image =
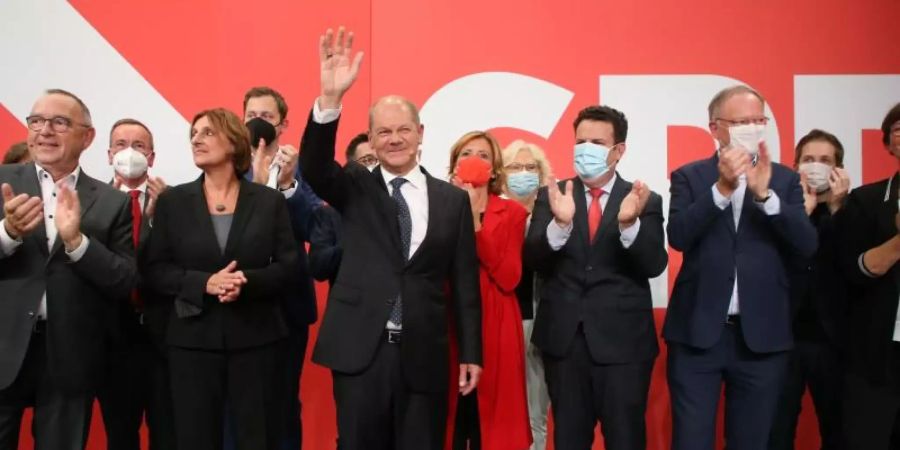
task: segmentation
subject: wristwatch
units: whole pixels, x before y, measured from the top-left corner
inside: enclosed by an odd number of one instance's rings
[[[279,186],[278,189],[279,191],[283,192],[291,189],[296,188],[297,184],[297,180],[295,178],[288,187],[284,188],[283,188]]]
[[[770,188],[767,192],[765,197],[760,199],[754,196],[753,201],[759,203],[764,203],[773,196],[773,192]]]

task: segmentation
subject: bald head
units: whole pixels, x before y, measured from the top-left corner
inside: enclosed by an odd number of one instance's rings
[[[387,95],[377,100],[371,107],[369,111],[369,127],[371,132],[376,115],[382,113],[385,109],[398,107],[403,109],[409,114],[412,121],[416,126],[421,125],[418,108],[410,100],[398,95]]]

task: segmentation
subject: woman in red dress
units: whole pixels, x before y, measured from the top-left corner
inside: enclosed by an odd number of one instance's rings
[[[450,156],[451,182],[469,193],[473,214],[477,252],[480,265],[480,283],[482,303],[483,369],[476,392],[467,396],[456,396],[457,389],[451,390],[448,433],[448,448],[458,449],[511,450],[526,450],[532,442],[527,405],[522,321],[515,292],[522,273],[521,256],[527,211],[517,202],[499,197],[505,182],[499,144],[489,133],[475,131],[462,136],[452,147]]]

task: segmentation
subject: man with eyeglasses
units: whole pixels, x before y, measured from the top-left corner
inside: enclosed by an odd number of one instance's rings
[[[345,153],[346,159],[347,162],[354,161],[364,166],[371,171],[377,166],[378,162],[374,149],[369,145],[367,133],[360,133],[351,140]]]
[[[250,144],[256,148],[253,158],[251,171],[246,175],[256,183],[268,184],[270,171],[279,168],[279,173],[274,187],[283,193],[286,199],[297,248],[301,255],[298,272],[295,277],[296,285],[291,288],[292,294],[283,305],[290,332],[285,348],[284,369],[284,385],[281,402],[283,415],[281,445],[282,449],[300,449],[302,444],[301,403],[299,399],[300,381],[308,340],[309,326],[317,320],[317,308],[314,288],[307,264],[306,247],[309,237],[313,211],[323,203],[302,178],[298,166],[298,151],[294,146],[280,143],[284,130],[289,126],[288,106],[282,94],[270,87],[260,86],[251,88],[244,96],[243,105],[245,122],[253,135],[260,135],[258,141]],[[235,442],[233,430],[228,419],[226,426],[226,448],[234,448]]]
[[[895,172],[891,177],[856,188],[849,194],[844,211],[845,222],[841,234],[843,271],[851,285],[849,303],[848,356],[843,404],[844,432],[848,449],[864,449],[879,450],[897,447],[897,437],[895,431],[900,424],[900,304],[900,238],[900,216],[898,212],[900,173]],[[900,102],[885,115],[881,128],[883,145],[900,167]]]
[[[174,427],[164,338],[170,309],[165,302],[152,301],[148,291],[139,291],[136,287],[128,300],[117,304],[112,324],[114,346],[105,383],[98,394],[107,440],[107,448],[111,450],[140,450],[140,429],[146,413],[150,450],[174,448]],[[165,181],[149,173],[156,157],[151,130],[143,123],[130,117],[116,121],[111,128],[109,139],[108,160],[115,172],[111,184],[129,196],[133,223],[132,236],[136,252],[140,254],[149,237],[157,197],[167,188]]]
[[[672,450],[714,448],[717,407],[724,383],[725,397],[726,446],[731,449],[765,450],[792,343],[788,271],[789,260],[807,260],[817,249],[816,231],[806,215],[799,175],[787,167],[773,162],[762,139],[765,130],[764,99],[757,91],[740,84],[720,91],[709,104],[709,129],[720,145],[712,157],[684,165],[671,174],[671,199],[668,230],[669,244],[683,253],[683,262],[670,298],[662,335],[668,342],[668,377],[673,413]]]
[[[136,282],[131,213],[128,197],[111,186],[87,176],[79,166],[79,157],[96,136],[88,109],[78,97],[64,90],[52,89],[37,99],[26,121],[33,163],[0,167],[3,209],[0,215],[0,299],[0,365],[0,449],[11,450],[17,448],[21,418],[25,407],[34,406],[33,431],[36,448],[83,449],[87,440],[94,394],[104,374],[110,316],[113,305],[126,301]]]

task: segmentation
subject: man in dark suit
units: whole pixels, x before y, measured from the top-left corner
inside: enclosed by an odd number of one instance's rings
[[[843,355],[846,345],[846,284],[839,268],[838,247],[840,240],[837,228],[850,185],[849,178],[843,167],[844,148],[835,136],[822,130],[813,130],[798,141],[795,153],[795,168],[799,172],[803,186],[805,210],[818,234],[818,250],[812,260],[793,261],[790,276],[794,345],[768,445],[769,450],[793,450],[802,397],[808,385],[815,407],[823,450],[840,450],[844,448],[841,430],[841,399],[843,387]]]
[[[169,311],[162,302],[144,301],[152,293],[135,288],[128,299],[115,305],[112,319],[113,347],[109,360],[109,370],[103,387],[98,393],[109,450],[140,450],[140,428],[146,414],[147,425],[151,450],[174,448],[174,428],[168,372],[163,339]],[[147,126],[138,120],[126,118],[114,123],[110,131],[108,159],[114,170],[113,186],[129,196],[132,218],[132,237],[136,252],[141,255],[151,229],[152,217],[159,194],[167,188],[165,181],[148,173],[156,160],[152,134]]]
[[[380,99],[371,109],[369,139],[381,164],[372,173],[358,163],[341,166],[334,160],[335,139],[341,99],[356,77],[363,54],[350,61],[350,41],[341,28],[335,41],[331,29],[320,40],[321,90],[301,142],[301,166],[304,176],[316,192],[342,215],[343,254],[341,267],[329,297],[312,360],[332,369],[340,450],[443,449],[446,424],[450,366],[448,326],[455,329],[460,365],[459,391],[470,393],[476,386],[481,368],[481,308],[472,216],[467,193],[429,175],[415,160],[423,131],[415,105],[395,95]]]
[[[575,121],[575,167],[578,177],[558,184],[552,183],[538,194],[525,247],[525,264],[536,268],[544,281],[531,341],[542,351],[555,425],[554,446],[561,449],[591,449],[595,424],[601,422],[606,448],[611,450],[642,449],[646,447],[645,413],[652,369],[658,350],[648,278],[658,276],[666,268],[667,256],[664,240],[661,197],[638,180],[633,184],[622,179],[614,169],[626,151],[627,121],[622,113],[607,106],[591,106],[580,111]]]
[[[108,319],[116,304],[126,301],[136,280],[130,207],[127,197],[110,186],[89,177],[79,168],[79,157],[96,135],[88,109],[77,96],[62,90],[49,90],[37,100],[26,120],[29,129],[28,140],[35,163],[0,168],[3,197],[2,220],[0,224],[0,294],[0,386],[0,449],[16,450],[22,413],[27,406],[34,406],[33,432],[37,448],[82,449],[86,442],[95,388],[104,375],[107,341]]]
[[[841,230],[843,271],[851,285],[849,301],[849,342],[844,403],[844,429],[848,449],[880,450],[897,447],[897,434],[892,438],[892,431],[897,429],[900,407],[900,315],[897,310],[900,297],[900,265],[896,264],[900,257],[900,215],[898,211],[900,173],[895,173],[892,177],[854,189],[847,199]],[[900,164],[900,103],[888,111],[881,128],[885,147]]]
[[[302,445],[301,401],[299,397],[302,372],[309,336],[309,326],[317,321],[317,307],[313,281],[309,271],[306,254],[306,243],[309,242],[313,213],[322,203],[302,177],[297,164],[299,152],[291,145],[282,144],[280,139],[288,125],[288,106],[284,97],[277,91],[267,86],[258,86],[247,91],[243,99],[244,119],[248,124],[255,119],[264,120],[260,125],[274,127],[274,138],[260,146],[260,142],[252,142],[257,148],[254,154],[252,169],[246,177],[259,184],[267,184],[271,167],[279,166],[279,173],[275,186],[286,198],[296,246],[300,255],[297,266],[298,271],[292,281],[296,284],[285,299],[283,307],[290,332],[285,346],[283,406],[282,445],[284,449],[300,449]],[[226,448],[233,448],[234,439],[226,437]],[[226,433],[232,429],[226,426]]]
[[[668,377],[673,413],[673,450],[710,449],[714,446],[717,407],[724,382],[726,407],[726,444],[730,450],[765,449],[792,344],[788,270],[790,260],[811,258],[816,249],[816,232],[805,213],[799,176],[787,167],[771,162],[766,146],[761,141],[766,119],[762,96],[747,86],[736,86],[720,91],[709,104],[709,128],[721,145],[714,156],[679,168],[671,174],[671,201],[668,228],[669,244],[683,253],[683,262],[672,292],[663,331],[668,344]]]

